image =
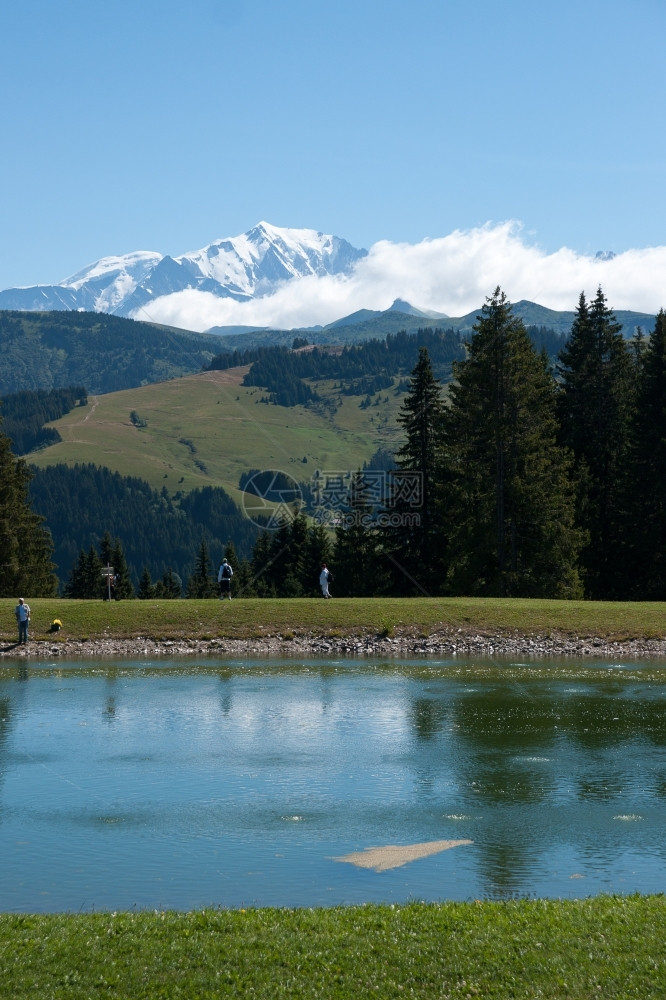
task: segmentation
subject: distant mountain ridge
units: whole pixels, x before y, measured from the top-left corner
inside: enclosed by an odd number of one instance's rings
[[[396,300],[389,309],[382,311],[360,310],[327,325],[294,329],[221,327],[211,328],[207,333],[219,335],[221,342],[220,351],[228,351],[250,349],[261,346],[290,345],[295,336],[305,337],[311,345],[350,344],[373,338],[383,339],[387,334],[404,330],[409,333],[429,328],[453,329],[464,335],[470,334],[481,313],[481,307],[460,317],[427,314],[400,300]],[[512,312],[529,327],[544,327],[567,338],[575,317],[575,311],[554,311],[525,299],[512,304]],[[614,315],[623,328],[625,338],[632,338],[639,326],[647,336],[654,330],[655,315],[625,310],[616,310]]]
[[[150,251],[137,251],[120,256],[104,257],[57,284],[0,290],[0,310],[19,312],[82,312],[152,321],[147,307],[157,299],[189,289],[240,302],[271,295],[286,282],[306,277],[350,274],[368,251],[356,248],[345,240],[310,229],[279,228],[262,221],[243,235],[217,240],[199,250],[173,257]],[[225,339],[224,351],[267,344],[288,344],[295,333],[306,335],[311,343],[347,343],[385,335],[400,330],[415,331],[420,327],[440,326],[466,333],[472,329],[481,307],[459,318],[421,309],[397,297],[387,310],[362,309],[322,326],[285,329],[245,326],[216,326],[206,332]],[[513,310],[528,326],[544,326],[566,336],[574,319],[573,311],[560,312],[523,300],[513,304]],[[630,311],[615,312],[629,338],[640,325],[647,334],[654,328],[654,316]],[[599,252],[598,259],[611,259],[611,252]]]
[[[173,257],[150,251],[138,251],[124,255],[102,258],[56,285],[39,285],[0,291],[0,310],[29,311],[69,310],[108,313],[129,318],[157,298],[176,292],[193,289],[240,301],[271,293],[283,281],[301,277],[346,274],[367,254],[366,250],[356,248],[343,239],[308,229],[286,229],[261,222],[240,236],[217,240],[202,249]]]

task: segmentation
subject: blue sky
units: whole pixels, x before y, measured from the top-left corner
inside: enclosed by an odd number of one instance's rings
[[[608,294],[611,306],[659,309],[665,256],[644,251],[666,246],[666,131],[663,126],[666,81],[660,52],[666,32],[666,5],[660,0],[559,0],[558,4],[518,0],[219,0],[88,0],[6,0],[0,11],[0,86],[4,140],[0,168],[0,287],[59,281],[100,257],[143,249],[176,255],[243,232],[264,218],[276,226],[317,228],[369,249],[379,241],[410,248],[457,233],[457,252],[465,254],[479,233],[497,237],[496,227],[511,221],[509,244],[492,252],[548,262],[561,261],[563,247],[583,258],[600,250],[639,251]],[[484,258],[489,292],[507,273]],[[514,301],[523,296],[522,279],[505,291]],[[575,274],[564,295],[578,287]]]

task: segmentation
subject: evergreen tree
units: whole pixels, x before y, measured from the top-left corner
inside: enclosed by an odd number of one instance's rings
[[[274,588],[270,572],[271,560],[271,537],[269,532],[262,532],[258,537],[254,546],[251,559],[251,572],[253,584],[253,588],[259,597],[274,596]]]
[[[12,452],[10,439],[0,432],[0,596],[16,596],[22,594],[32,597],[54,595],[56,586],[52,560],[53,548],[50,534],[43,524],[43,519],[32,510],[28,496],[28,488],[31,475],[23,459],[16,459]]]
[[[64,588],[64,596],[67,598],[79,599],[88,597],[87,588],[86,559],[86,555],[85,550],[81,548],[76,562],[72,568]]]
[[[421,346],[417,363],[411,375],[410,386],[397,419],[405,431],[405,442],[397,451],[389,513],[392,527],[385,532],[384,547],[392,567],[393,589],[398,594],[437,593],[441,586],[444,562],[444,539],[437,511],[437,499],[441,470],[441,454],[444,406],[439,382],[434,376],[427,348]]]
[[[574,498],[569,476],[569,458],[556,441],[555,386],[544,355],[537,354],[521,320],[515,317],[504,293],[498,288],[484,305],[468,349],[468,358],[456,366],[457,381],[452,385],[445,421],[446,460],[445,494],[449,539],[449,586],[452,593],[489,596],[578,597],[581,592],[577,569],[577,554],[581,539],[574,525]]]
[[[130,599],[135,596],[134,589],[120,539],[115,538],[111,552],[111,564],[114,568],[115,572],[115,580],[114,587],[116,600],[125,599]]]
[[[100,598],[106,591],[106,579],[102,577],[102,563],[95,546],[91,544],[85,559],[83,579],[83,586],[84,592],[81,596],[89,599]]]
[[[335,581],[335,596],[351,596],[368,597],[377,596],[384,591],[386,584],[383,571],[384,561],[380,552],[380,534],[373,520],[374,512],[366,481],[359,470],[352,478],[348,506],[342,513],[342,522],[335,530],[335,545],[334,562],[339,571]]]
[[[330,566],[334,563],[330,533],[323,524],[314,524],[309,527],[305,548],[304,567],[304,580],[303,587],[304,595],[309,596],[320,595],[319,582],[320,568],[321,564],[325,563]]]
[[[202,537],[196,561],[194,573],[189,577],[187,585],[186,594],[186,598],[210,598],[216,595],[217,589],[211,573],[211,567],[208,547],[204,538]]]
[[[629,554],[625,568],[631,584],[631,596],[640,600],[666,600],[666,314],[663,309],[657,315],[654,333],[639,357],[639,374],[636,405],[632,425],[631,450],[626,487],[628,522],[626,532]]]
[[[110,599],[114,599],[116,595],[115,582],[115,577],[116,569],[113,558],[113,542],[109,531],[107,530],[100,541],[99,546],[99,557],[102,569],[100,573],[102,580],[100,591],[100,595],[105,600]],[[101,575],[104,570],[108,571],[106,575]]]
[[[284,568],[283,585],[284,596],[291,596],[298,597],[303,596],[309,591],[310,573],[306,560],[307,551],[308,527],[307,521],[303,513],[299,513],[292,521],[290,527],[288,547],[280,567]]]
[[[108,530],[107,530],[100,541],[99,546],[99,553],[102,566],[106,568],[109,567],[115,569],[113,559],[113,541]]]
[[[632,415],[635,401],[635,369],[629,348],[600,287],[595,299],[589,307],[581,294],[570,338],[560,357],[561,392],[559,397],[560,441],[574,454],[577,490],[577,522],[588,537],[580,557],[586,596],[595,599],[617,598],[626,593],[626,541],[622,532],[626,521],[624,482],[630,444]]]
[[[269,564],[266,569],[266,575],[270,582],[271,589],[278,597],[299,597],[303,595],[302,580],[302,567],[303,553],[307,531],[307,523],[303,515],[299,515],[291,521],[285,521],[271,537]]]
[[[155,583],[154,588],[154,595],[156,598],[173,599],[180,599],[182,592],[182,584],[180,578],[175,574],[171,568],[167,568],[164,572],[160,580]]]
[[[149,569],[144,566],[140,579],[137,594],[138,599],[142,600],[146,600],[154,597],[154,589]]]

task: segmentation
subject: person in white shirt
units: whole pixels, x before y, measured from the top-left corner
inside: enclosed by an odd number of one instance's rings
[[[27,643],[28,635],[28,626],[30,619],[30,608],[21,596],[15,610],[18,626],[18,644]]]
[[[332,575],[328,569],[325,563],[322,563],[319,581],[323,597],[327,599],[331,598],[332,596],[329,591],[329,583],[332,579]]]

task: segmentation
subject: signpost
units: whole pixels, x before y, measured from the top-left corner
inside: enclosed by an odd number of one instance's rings
[[[111,601],[111,589],[112,581],[115,576],[115,569],[108,564],[101,571],[101,575],[106,578],[107,582],[107,586],[108,600]]]

